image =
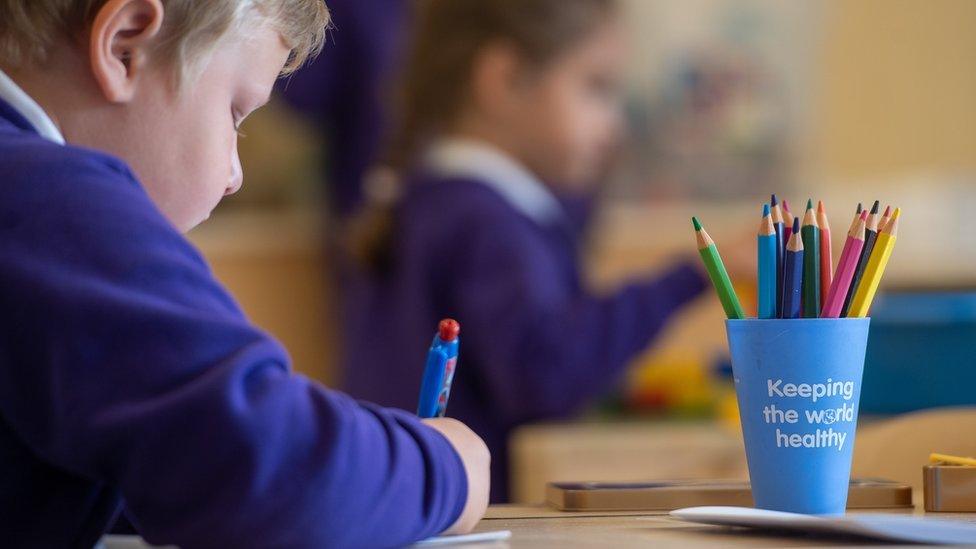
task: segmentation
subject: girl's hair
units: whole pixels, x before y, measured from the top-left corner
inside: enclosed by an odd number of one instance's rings
[[[389,265],[394,218],[391,185],[400,183],[426,145],[440,133],[450,130],[469,96],[472,70],[484,48],[495,43],[511,47],[528,67],[541,69],[579,42],[581,38],[600,24],[616,8],[616,0],[419,0],[416,5],[413,39],[393,105],[393,124],[381,162],[383,168],[382,187],[379,192],[367,185],[367,196],[381,194],[380,200],[371,199],[361,217],[354,221],[352,229],[352,251],[369,269],[382,273]]]
[[[323,0],[161,0],[164,8],[163,34],[158,47],[159,53],[174,63],[176,81],[180,82],[195,75],[221,38],[235,31],[247,33],[252,23],[265,22],[277,30],[292,52],[284,72],[290,73],[321,49],[329,16]],[[63,40],[75,40],[89,28],[98,12],[107,0],[0,0],[0,63],[16,67],[44,63],[56,43]]]
[[[419,0],[416,21],[417,27],[394,109],[394,130],[388,143],[384,164],[401,173],[410,167],[417,154],[432,137],[450,126],[456,119],[468,96],[471,73],[479,55],[488,44],[499,43],[512,47],[526,64],[535,68],[543,67],[578,42],[582,36],[604,20],[615,5],[615,0]]]

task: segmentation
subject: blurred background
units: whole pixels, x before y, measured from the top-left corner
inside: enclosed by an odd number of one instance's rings
[[[628,73],[627,111],[628,135],[619,166],[603,196],[587,252],[588,278],[595,287],[610,287],[630,275],[660,267],[669,257],[695,249],[688,217],[698,214],[721,247],[749,245],[760,205],[772,191],[789,199],[795,213],[808,198],[825,200],[838,251],[855,205],[879,200],[905,208],[896,249],[874,310],[861,417],[877,417],[940,405],[976,403],[976,348],[976,251],[967,213],[976,202],[976,2],[969,0],[835,0],[799,2],[768,0],[623,0],[634,53]],[[245,125],[241,151],[246,175],[244,188],[190,235],[254,321],[286,344],[298,370],[329,385],[338,386],[335,331],[340,318],[334,297],[341,288],[332,259],[334,230],[345,209],[333,190],[337,161],[316,117],[279,97]],[[627,480],[635,478],[745,475],[720,306],[712,293],[682,313],[653,350],[638,358],[623,383],[576,423],[529,426],[517,433],[512,447],[514,499],[540,500],[545,480]],[[339,10],[320,64],[345,49],[343,63],[370,63],[373,55],[382,55]],[[355,72],[339,86],[337,97],[366,95],[355,86],[371,86],[379,98],[388,81]],[[405,37],[409,23],[409,1],[386,0],[385,16]],[[755,280],[735,280],[742,302],[753,304]],[[677,449],[699,458],[681,461],[653,458]],[[363,111],[337,103],[344,124]],[[393,54],[381,71],[396,73],[395,45]],[[565,463],[563,448],[574,448],[574,463]],[[406,14],[397,22],[390,14],[398,10]]]

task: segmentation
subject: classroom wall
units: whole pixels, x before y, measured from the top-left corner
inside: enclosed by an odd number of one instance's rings
[[[976,3],[971,0],[828,0],[825,7],[820,76],[813,99],[813,129],[806,158],[807,178],[839,181],[862,180],[869,185],[884,185],[884,177],[903,174],[976,172]]]

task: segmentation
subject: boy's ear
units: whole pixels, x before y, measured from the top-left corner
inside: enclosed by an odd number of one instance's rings
[[[106,99],[114,103],[125,103],[133,97],[137,81],[145,69],[149,56],[161,29],[165,10],[160,0],[108,0],[98,12],[92,24],[89,41],[91,67],[95,78]]]

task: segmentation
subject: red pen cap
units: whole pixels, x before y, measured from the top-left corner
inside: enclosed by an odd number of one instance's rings
[[[460,330],[460,326],[458,322],[452,319],[444,319],[439,323],[438,330],[439,338],[443,341],[452,341],[458,337]]]

